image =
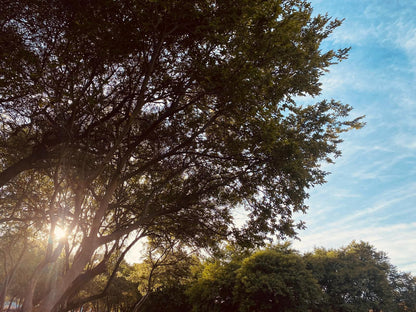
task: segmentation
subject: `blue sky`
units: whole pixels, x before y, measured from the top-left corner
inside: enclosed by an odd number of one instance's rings
[[[344,142],[341,146],[342,157],[338,158],[335,165],[324,165],[324,169],[333,173],[327,177],[327,183],[312,190],[307,214],[300,217],[307,223],[307,230],[299,232],[300,242],[294,242],[294,247],[302,251],[308,251],[316,247],[336,248],[347,245],[353,240],[369,242],[379,250],[386,251],[392,262],[401,270],[416,273],[416,0],[312,0],[315,14],[328,12],[331,17],[346,18],[344,22],[325,43],[325,48],[336,48],[351,47],[350,58],[335,66],[322,79],[323,87],[322,98],[333,98],[354,107],[353,116],[366,115],[364,128],[344,135]]]

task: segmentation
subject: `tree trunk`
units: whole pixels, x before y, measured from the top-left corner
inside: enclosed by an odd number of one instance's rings
[[[35,289],[41,270],[37,270],[32,277],[26,289],[26,290],[23,303],[22,312],[32,312],[33,310],[33,298]]]
[[[9,312],[14,301],[16,297],[13,297],[10,301],[8,307],[6,311]],[[19,306],[18,302],[16,302],[16,306]]]
[[[5,272],[5,278],[4,276],[3,286],[0,295],[0,311],[3,311],[8,288],[12,281],[14,277],[14,275],[22,260],[25,252],[26,252],[27,241],[25,241],[24,245],[20,254],[18,258],[9,272]]]
[[[0,312],[3,311],[5,302],[5,299],[7,291],[7,285],[8,283],[6,279],[5,281],[2,288],[0,295]]]
[[[140,299],[135,305],[132,312],[139,312],[141,308],[146,300],[149,294],[148,292],[147,294],[146,294],[141,298]]]
[[[80,253],[77,257],[70,269],[69,269],[58,283],[55,289],[51,289],[41,302],[39,307],[39,311],[44,312],[54,312],[57,308],[67,290],[75,280],[82,272],[90,260],[97,246],[96,240],[92,240],[86,241]],[[25,312],[32,312],[30,311],[22,311]]]

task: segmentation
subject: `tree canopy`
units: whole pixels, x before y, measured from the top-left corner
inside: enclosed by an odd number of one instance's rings
[[[306,255],[308,266],[322,288],[324,295],[324,299],[321,303],[321,309],[326,309],[326,311],[338,311],[342,312],[365,311],[372,309],[375,311],[395,311],[398,306],[393,304],[393,288],[389,276],[394,270],[385,253],[377,251],[374,247],[367,243],[361,242],[353,242],[346,247],[334,250],[317,249],[311,254]]]
[[[137,0],[107,1],[23,0],[5,2],[0,14],[0,230],[5,233],[10,225],[23,224],[44,241],[43,256],[27,283],[23,311],[30,312],[34,309],[34,295],[42,270],[61,263],[55,285],[40,298],[39,309],[45,312],[63,310],[78,290],[95,276],[104,272],[112,256],[124,257],[132,239],[168,235],[186,244],[207,247],[226,237],[247,244],[260,244],[268,235],[293,236],[303,224],[295,224],[292,215],[294,211],[306,211],[305,199],[310,187],[324,182],[325,173],[320,167],[321,161],[330,161],[339,154],[340,133],[361,125],[359,121],[348,119],[350,107],[329,99],[305,107],[295,103],[298,96],[317,96],[321,91],[319,79],[329,66],[345,58],[349,49],[322,51],[321,44],[341,22],[326,15],[313,14],[309,2],[301,0],[241,0],[237,1]],[[232,210],[246,209],[249,220],[240,228],[233,222]],[[67,234],[62,239],[55,235],[57,228]]]
[[[195,311],[294,311],[307,311],[313,308],[321,299],[321,292],[317,282],[306,266],[301,256],[287,245],[281,245],[247,254],[245,257],[234,257],[229,261],[216,261],[206,264],[204,269],[197,281],[190,288],[189,295]]]
[[[374,246],[363,242],[352,242],[348,246],[329,250],[318,248],[309,253],[301,254],[287,244],[270,246],[262,249],[241,251],[230,249],[225,256],[209,258],[204,261],[200,273],[186,284],[178,284],[188,289],[184,292],[189,296],[182,303],[192,303],[193,311],[309,311],[318,312],[389,311],[394,312],[415,311],[415,296],[416,278],[409,273],[398,272],[397,268],[392,265],[384,252],[377,251]],[[183,292],[177,290],[178,298],[183,298]]]

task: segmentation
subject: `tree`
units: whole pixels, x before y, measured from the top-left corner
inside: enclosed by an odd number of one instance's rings
[[[114,263],[104,275],[97,276],[80,290],[77,297],[73,298],[68,304],[67,311],[73,311],[93,309],[93,311],[124,312],[131,312],[136,302],[141,297],[137,288],[138,284],[130,279],[130,277],[134,271],[134,267],[128,264],[124,261],[115,268],[116,264]]]
[[[8,293],[9,288],[12,284],[16,272],[21,264],[26,251],[27,243],[27,239],[23,236],[24,232],[17,231],[17,233],[9,232],[4,234],[0,236],[0,253],[2,260],[2,264],[0,274],[0,280],[3,280],[0,284],[0,311],[2,311],[6,301],[6,296]]]
[[[228,252],[226,257],[213,258],[206,262],[201,273],[196,282],[192,284],[187,292],[194,311],[206,312],[210,311],[215,312],[224,311],[228,312],[237,311],[238,305],[235,303],[233,291],[236,281],[236,272],[241,265],[241,261],[245,258],[240,257],[240,255],[233,254],[231,249],[231,253]]]
[[[182,308],[187,305],[181,300],[173,300],[163,308],[162,302],[154,300],[165,295],[173,294],[178,291],[177,296],[185,297],[184,290],[185,285],[192,279],[192,273],[193,268],[198,266],[199,262],[195,255],[195,251],[191,250],[182,244],[179,240],[169,237],[156,237],[148,242],[148,246],[145,258],[143,262],[134,266],[134,271],[129,278],[139,284],[138,288],[142,296],[137,302],[134,307],[133,312],[140,311],[157,311],[161,308],[164,310],[170,310],[174,311]],[[149,295],[151,298],[150,303],[148,299]],[[166,298],[163,300],[167,303]]]
[[[416,311],[416,277],[411,275],[410,273],[399,272],[395,267],[392,267],[389,276],[390,284],[393,290],[394,303],[398,306],[396,311],[400,312],[411,311]]]
[[[187,247],[182,245],[180,241],[169,237],[160,237],[152,239],[149,243],[145,259],[141,263],[134,265],[135,271],[129,278],[138,282],[142,297],[135,305],[133,312],[138,311],[148,312],[155,311],[191,311],[191,308],[186,291],[188,287],[195,279],[195,272],[202,266],[196,252]]]
[[[0,279],[2,282],[2,294],[7,301],[12,302],[16,306],[21,306],[25,295],[24,291],[31,276],[38,266],[42,259],[42,255],[41,251],[45,246],[37,239],[39,233],[31,233],[22,229],[15,229],[18,232],[11,232],[3,233],[0,240],[3,270],[0,274]],[[40,298],[46,287],[54,276],[54,272],[50,268],[42,269],[37,290],[33,297],[34,302],[39,302]]]
[[[292,212],[306,210],[307,189],[323,182],[326,174],[319,166],[323,160],[331,161],[338,154],[339,133],[360,125],[359,120],[347,120],[350,107],[331,100],[303,107],[296,104],[295,96],[320,94],[319,78],[330,65],[346,58],[347,50],[321,52],[320,44],[341,22],[324,15],[313,16],[310,4],[303,0],[233,1],[122,0],[72,1],[23,0],[6,2],[2,8],[0,30],[1,51],[0,74],[0,198],[8,204],[1,207],[1,222],[6,228],[10,221],[27,224],[46,233],[44,256],[27,285],[23,312],[34,311],[33,300],[42,269],[57,262],[64,253],[65,263],[53,288],[46,292],[39,304],[39,310],[47,312],[64,308],[71,295],[103,271],[111,256],[124,248],[122,242],[133,235],[136,239],[163,233],[197,246],[210,246],[222,238],[234,236],[240,242],[261,243],[267,235],[293,236],[302,225],[293,223]],[[246,226],[238,229],[233,223],[231,210],[236,207],[245,207],[249,214]],[[62,239],[57,239],[54,233],[58,226],[68,234]],[[101,254],[101,261],[92,260]]]
[[[236,300],[240,303],[239,311],[285,311],[290,312],[311,310],[321,300],[321,292],[317,282],[310,271],[306,269],[302,256],[298,254],[285,245],[276,247],[266,250],[257,252],[243,261],[242,265],[237,274],[237,284],[234,291]]]
[[[269,311],[308,311],[321,299],[321,293],[317,282],[312,275],[306,268],[305,264],[301,256],[294,251],[288,248],[288,245],[282,245],[266,250],[257,252],[243,261],[242,265],[237,274],[237,285],[235,291],[237,299],[240,303],[239,311]]]
[[[243,257],[237,255],[225,261],[220,259],[206,265],[199,279],[191,287],[188,292],[195,311],[307,311],[311,309],[321,300],[322,294],[318,284],[311,272],[307,270],[301,255],[294,251],[286,244],[252,252]]]
[[[316,249],[313,254],[306,255],[308,267],[313,273],[325,294],[325,298],[318,311],[367,311],[372,308],[374,311],[383,310],[393,310],[394,308],[392,295],[393,291],[389,283],[389,274],[391,267],[385,253],[376,251],[374,247],[364,242],[357,243],[353,242],[346,247],[335,250]]]

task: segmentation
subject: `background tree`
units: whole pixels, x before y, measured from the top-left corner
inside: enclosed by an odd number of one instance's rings
[[[279,245],[247,254],[236,254],[227,260],[221,259],[207,264],[197,282],[192,285],[188,292],[195,311],[305,311],[314,307],[321,299],[321,291],[311,272],[307,270],[301,256],[287,245]]]
[[[0,311],[2,311],[6,301],[6,296],[15,276],[16,272],[21,264],[25,254],[27,246],[27,240],[25,236],[25,232],[16,228],[17,232],[9,231],[11,232],[3,233],[0,237],[0,259],[2,259],[1,269],[0,274],[0,280],[2,281],[0,284]]]
[[[132,281],[130,278],[134,271],[134,267],[128,264],[123,261],[118,267],[114,276],[114,263],[110,266],[105,274],[97,276],[93,279],[79,291],[77,295],[70,300],[66,309],[61,311],[75,311],[81,308],[84,310],[93,309],[93,311],[99,311],[130,312],[133,310],[135,303],[141,298],[138,288],[138,283]]]
[[[400,272],[394,267],[392,267],[389,278],[393,292],[394,301],[399,312],[410,311],[416,311],[416,277],[411,275],[410,273]]]
[[[394,309],[393,300],[393,291],[389,284],[389,274],[391,266],[384,252],[377,252],[375,248],[367,243],[361,242],[359,243],[353,242],[346,247],[336,250],[317,249],[314,253],[306,256],[308,267],[313,273],[318,282],[321,286],[326,296],[319,311],[351,311],[385,310],[390,310]]]
[[[248,251],[242,252],[233,248],[228,248],[225,253],[218,254],[213,258],[207,260],[203,267],[203,270],[199,273],[198,278],[195,282],[191,284],[187,292],[194,311],[237,311],[238,306],[234,300],[234,296],[233,292],[236,282],[236,278],[237,270],[240,268],[242,260],[250,254]]]
[[[8,240],[3,236],[1,240],[1,244],[5,252],[1,254],[8,258],[3,260],[3,264],[7,264],[7,270],[13,269],[13,272],[7,271],[6,276],[2,275],[1,279],[3,283],[7,284],[6,288],[3,289],[6,300],[17,306],[21,306],[25,295],[25,291],[28,281],[38,266],[39,262],[41,262],[43,257],[42,250],[46,246],[43,246],[42,241],[37,239],[39,233],[34,233],[22,232],[13,238],[18,240]],[[33,297],[34,302],[39,302],[42,295],[44,295],[45,288],[56,275],[56,273],[48,268],[44,268],[41,273],[41,276],[37,290]],[[12,233],[7,233],[6,236],[10,235]]]
[[[399,272],[390,264],[384,253],[376,251],[374,247],[366,243],[352,243],[348,246],[334,250],[316,249],[314,253],[302,255],[286,244],[273,246],[257,250],[247,249],[231,245],[218,251],[211,257],[198,260],[195,255],[191,257],[165,240],[165,249],[155,242],[144,262],[131,266],[122,262],[114,272],[115,264],[110,265],[106,274],[93,278],[71,301],[72,305],[60,311],[72,311],[79,306],[94,311],[124,312],[132,311],[135,305],[143,312],[162,311],[302,311],[327,312],[336,311],[368,311],[370,306],[375,312],[379,310],[397,312],[414,310],[414,295],[416,280],[411,274]],[[146,294],[146,300],[140,301],[139,288]],[[108,287],[107,293],[99,291]],[[146,293],[150,283],[152,289]],[[46,285],[51,278],[45,278]],[[147,273],[153,269],[153,275]]]
[[[200,270],[201,266],[200,260],[196,251],[189,248],[176,239],[168,237],[155,237],[149,243],[147,253],[144,261],[134,266],[135,271],[129,278],[138,282],[140,291],[143,296],[137,303],[134,311],[152,312],[153,311],[191,311],[191,305],[186,292],[190,284],[196,280],[196,273]]]
[[[166,237],[154,237],[148,242],[146,256],[142,262],[134,266],[134,272],[130,275],[129,279],[139,284],[138,288],[142,296],[132,311],[157,311],[161,309],[168,311],[177,311],[190,305],[186,303],[184,291],[186,286],[192,279],[192,270],[200,264],[195,254],[189,247],[185,246],[176,238]],[[164,297],[177,292],[172,301]],[[152,296],[150,301],[148,296]],[[163,300],[159,301],[158,298]]]
[[[257,252],[243,261],[241,266],[237,272],[237,282],[234,292],[234,300],[240,303],[238,311],[285,311],[290,312],[311,310],[321,299],[321,292],[317,282],[310,271],[306,269],[306,266],[300,254],[298,254],[287,245],[283,245]]]
[[[346,118],[351,108],[332,100],[302,107],[293,100],[298,96],[320,94],[319,78],[329,66],[345,58],[347,50],[322,52],[319,44],[341,23],[324,15],[313,16],[310,4],[303,0],[233,1],[178,1],[174,0],[70,1],[7,1],[2,7],[0,29],[1,52],[0,77],[0,198],[8,204],[0,208],[2,225],[8,227],[10,220],[23,223],[46,234],[42,258],[27,284],[23,312],[33,312],[35,294],[38,290],[42,271],[56,264],[64,253],[65,262],[53,285],[42,296],[38,309],[48,312],[64,308],[73,293],[91,281],[115,254],[123,257],[127,236],[139,238],[162,233],[196,246],[209,246],[223,238],[230,237],[245,243],[261,243],[268,235],[293,236],[303,224],[294,224],[292,211],[306,211],[307,188],[323,183],[326,173],[319,168],[322,160],[330,161],[339,154],[337,148],[341,131],[360,126],[359,121]],[[248,223],[238,229],[232,219],[232,210],[235,206],[248,209]],[[68,234],[62,239],[56,239],[55,230],[59,227]]]

